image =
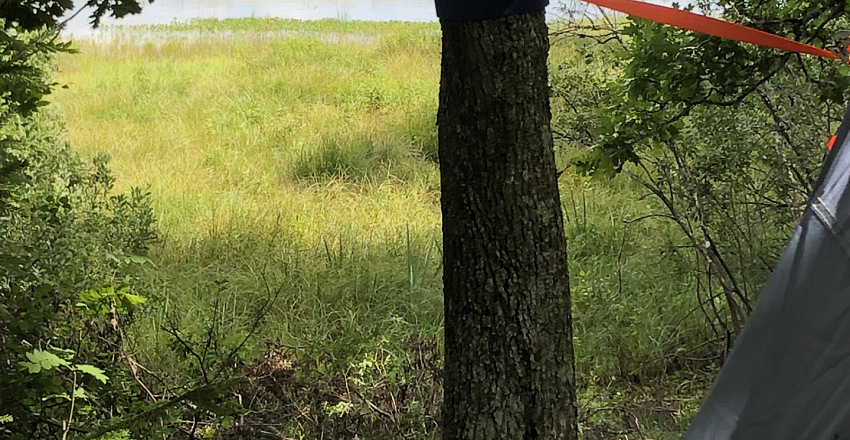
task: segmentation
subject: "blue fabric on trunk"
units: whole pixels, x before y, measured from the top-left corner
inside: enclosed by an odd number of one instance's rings
[[[478,20],[544,10],[548,4],[548,0],[435,0],[436,6],[437,14],[440,19],[453,21],[460,20]]]

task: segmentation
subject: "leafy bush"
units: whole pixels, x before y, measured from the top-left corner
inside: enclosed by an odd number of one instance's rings
[[[30,0],[21,9],[4,5],[0,22],[0,56],[5,64],[0,76],[0,366],[0,421],[0,434],[7,438],[20,439],[60,436],[64,439],[96,430],[106,421],[128,411],[141,394],[136,368],[123,340],[123,331],[135,309],[146,301],[128,290],[134,265],[146,262],[143,256],[157,236],[148,194],[136,188],[125,194],[112,195],[113,180],[106,156],[98,156],[89,164],[77,156],[63,139],[63,130],[57,118],[41,110],[51,89],[51,57],[55,52],[70,51],[69,44],[56,42],[56,20],[72,3]],[[129,14],[136,1],[124,0],[112,5],[95,3],[94,20],[113,8],[114,15]]]
[[[0,206],[0,361],[5,367],[0,377],[0,405],[13,420],[2,427],[14,438],[33,438],[70,429],[72,416],[74,425],[95,426],[136,397],[140,390],[135,386],[125,363],[132,362],[125,350],[122,333],[133,311],[144,299],[129,292],[129,283],[133,265],[147,261],[142,257],[156,237],[148,193],[137,189],[118,195],[111,195],[113,178],[107,167],[107,159],[101,155],[89,164],[80,159],[61,139],[61,128],[53,117],[37,113],[15,124],[19,138],[5,138],[5,155],[15,155],[21,163],[15,185],[7,184]]]
[[[596,204],[589,225],[566,222],[573,252],[572,265],[576,313],[577,357],[581,370],[583,345],[594,358],[588,376],[601,379],[616,370],[620,379],[643,380],[680,371],[709,370],[722,361],[804,209],[826,151],[825,141],[840,121],[848,75],[831,64],[663,26],[646,21],[599,17],[591,21],[571,21],[556,29],[560,51],[579,55],[556,60],[552,70],[554,130],[565,160],[581,173],[616,177],[594,188],[622,188],[620,210],[608,207],[612,196]],[[844,5],[769,1],[762,9],[731,0],[718,3],[725,18],[759,17],[753,24],[768,26],[767,16],[799,6],[824,17],[823,26],[798,29],[791,34],[821,37],[842,25]],[[598,211],[606,211],[611,221],[599,221]],[[604,252],[582,252],[588,249],[608,249]],[[780,21],[776,32],[791,21]],[[644,233],[625,233],[640,227]]]
[[[0,366],[0,435],[9,439],[54,438],[120,439],[164,437],[178,433],[189,423],[193,434],[200,419],[206,421],[239,412],[227,391],[238,383],[238,379],[190,380],[174,386],[140,364],[124,335],[135,314],[148,300],[132,291],[140,265],[150,264],[145,255],[157,238],[149,194],[137,188],[115,195],[107,157],[99,154],[89,163],[81,159],[64,140],[64,130],[57,117],[41,109],[50,90],[51,54],[69,49],[66,45],[53,43],[54,30],[45,27],[33,32],[7,26],[0,42],[0,51],[11,64],[0,76],[0,228]],[[206,343],[218,342],[214,335],[207,335]],[[218,366],[229,359],[209,359]],[[133,0],[119,1],[117,8]]]

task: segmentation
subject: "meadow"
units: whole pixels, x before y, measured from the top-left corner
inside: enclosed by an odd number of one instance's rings
[[[59,56],[57,82],[67,86],[56,91],[53,106],[66,121],[68,142],[86,158],[105,151],[110,157],[118,191],[140,186],[151,192],[161,238],[140,270],[133,290],[153,300],[128,331],[139,363],[176,378],[194,373],[184,356],[171,349],[174,332],[202,342],[204,336],[225,347],[239,347],[246,365],[281,348],[293,360],[309,359],[318,373],[343,372],[373,386],[394,389],[413,383],[418,370],[408,368],[426,348],[439,356],[442,322],[439,181],[435,118],[439,80],[440,36],[438,24],[239,19],[113,30],[107,39],[75,41],[81,53]],[[694,280],[676,259],[688,259],[662,252],[683,242],[671,224],[645,216],[658,207],[626,178],[590,178],[566,171],[560,179],[570,259],[583,438],[678,438],[698,405],[712,368],[699,351],[707,332],[691,298]],[[598,66],[580,61],[569,42],[555,43],[549,62],[574,75],[593,75]],[[419,395],[438,395],[437,378],[419,382]],[[325,407],[328,418],[351,409],[335,401]],[[576,148],[563,142],[557,151],[564,164]],[[563,104],[553,100],[555,122]]]

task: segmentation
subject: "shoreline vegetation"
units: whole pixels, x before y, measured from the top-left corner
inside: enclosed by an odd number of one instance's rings
[[[236,345],[250,335],[242,349],[259,418],[279,414],[282,434],[311,438],[317,432],[342,436],[360,433],[362,438],[434,438],[439,408],[439,375],[442,320],[439,185],[436,120],[440,57],[439,23],[312,21],[249,18],[108,29],[107,37],[73,39],[80,53],[58,56],[58,84],[52,106],[66,122],[68,142],[86,159],[105,152],[116,177],[116,192],[139,186],[150,191],[160,238],[149,254],[152,263],[139,267],[137,292],[150,299],[149,312],[139,315],[127,335],[138,362],[174,378],[196,374],[191,363],[171,349],[163,328],[185,335],[205,335],[213,328],[223,347]],[[692,303],[680,298],[691,282],[658,250],[680,239],[672,226],[658,219],[630,222],[648,214],[655,206],[626,178],[589,178],[567,171],[560,179],[570,260],[581,426],[584,439],[679,438],[697,407],[715,368],[691,348],[706,337]],[[570,40],[558,39],[550,52],[553,88],[561,75],[596,75],[604,66],[583,60]],[[557,148],[560,163],[575,154],[577,147],[562,142]],[[565,105],[553,97],[553,122]],[[289,391],[274,390],[269,376],[288,386]],[[295,409],[311,408],[322,415],[307,417]]]

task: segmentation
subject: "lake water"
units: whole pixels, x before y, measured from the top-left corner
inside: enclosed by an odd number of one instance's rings
[[[263,18],[267,17],[312,20],[331,18],[343,20],[428,22],[437,20],[434,4],[434,0],[156,0],[155,2],[144,6],[142,13],[125,17],[119,20],[104,18],[103,26],[122,26],[168,24],[174,22],[183,22],[198,18],[214,18],[218,19],[254,17]],[[95,36],[101,33],[90,28],[86,11],[69,21],[64,34],[80,37]],[[579,0],[551,0],[547,11],[549,18],[555,18],[560,7],[566,3],[580,8],[589,6]],[[655,0],[662,3],[667,0]]]
[[[102,25],[141,25],[166,24],[178,21],[187,21],[197,18],[219,18],[269,17],[313,20],[329,18],[347,20],[390,21],[394,20],[420,22],[437,21],[433,0],[190,0],[157,0],[152,4],[146,5],[140,14],[126,17],[120,20],[105,19]],[[68,22],[66,33],[78,36],[92,35],[85,12]]]
[[[219,19],[252,17],[263,18],[270,17],[309,20],[328,19],[378,21],[403,21],[420,22],[437,21],[434,0],[157,0],[153,3],[145,6],[140,14],[128,16],[118,20],[106,18],[102,21],[104,26],[154,25],[188,21],[198,18],[214,18]],[[64,33],[78,37],[97,36],[101,31],[93,31],[88,23],[88,15],[84,12],[69,21]],[[579,0],[550,0],[550,5],[547,9],[547,17],[552,18],[558,17],[561,8],[565,6],[571,9],[576,8],[594,16],[596,8]],[[649,2],[668,5],[674,0],[648,0]],[[679,0],[683,5],[690,2]]]

